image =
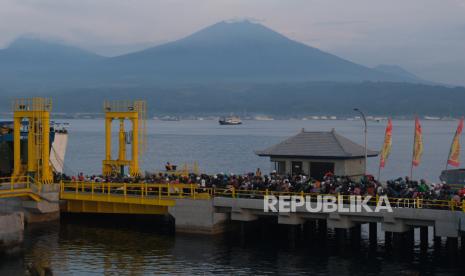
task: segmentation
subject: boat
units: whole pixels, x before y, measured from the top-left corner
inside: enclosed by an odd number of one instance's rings
[[[441,118],[440,117],[430,116],[424,116],[424,119],[427,120],[440,120]]]
[[[260,121],[270,121],[274,120],[274,118],[267,116],[258,116],[254,117],[255,120]]]
[[[51,121],[50,124],[50,135],[49,139],[50,143],[50,164],[54,172],[59,173],[64,173],[64,162],[68,141],[68,136],[67,123],[59,123]],[[13,121],[0,121],[0,176],[10,176],[13,171]],[[23,122],[21,128],[20,136],[21,142],[21,147],[27,147],[28,134],[29,130],[29,126],[28,122]],[[23,151],[21,159],[27,160],[27,150]]]
[[[176,116],[167,116],[169,115],[162,117],[159,119],[162,121],[180,121],[180,118]]]
[[[219,119],[219,124],[222,125],[238,125],[242,124],[242,122],[240,118],[236,116],[232,116],[228,117],[224,117]]]
[[[441,172],[441,174],[439,178],[440,179],[442,183],[449,185],[453,190],[457,190],[461,189],[465,187],[465,168],[460,168],[458,169],[447,169]]]

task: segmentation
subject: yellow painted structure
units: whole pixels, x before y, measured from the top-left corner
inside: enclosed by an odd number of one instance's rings
[[[145,101],[136,101],[132,102],[126,101],[107,101],[104,103],[105,119],[105,158],[102,162],[103,167],[102,169],[103,175],[109,176],[124,172],[125,167],[129,167],[129,174],[134,177],[140,175],[139,160],[140,156],[145,150],[146,144],[145,140],[146,132],[146,105]],[[119,139],[118,155],[117,159],[112,159],[112,147],[111,143],[112,123],[115,119],[119,121],[119,130],[118,141]],[[131,159],[127,159],[126,142],[130,142],[132,147]],[[125,122],[126,120],[130,121],[132,125],[131,134],[130,136],[125,130]]]
[[[31,199],[37,202],[41,200],[40,196],[37,194],[40,189],[40,184],[36,184],[29,176],[21,176],[14,178],[0,178],[0,198],[26,197]]]
[[[136,183],[108,183],[86,182],[61,182],[60,199],[68,201],[64,211],[74,213],[106,213],[129,214],[166,214],[168,211],[168,207],[175,205],[175,200],[183,198],[202,199],[211,198],[210,190],[199,189],[196,185],[180,184],[158,184]]]
[[[52,169],[49,162],[50,158],[50,112],[52,108],[52,104],[50,99],[38,98],[33,98],[29,99],[18,99],[13,102],[14,122],[14,166],[12,178],[14,180],[26,175],[33,177],[36,183],[51,183],[53,179]],[[20,138],[22,123],[24,120],[28,120],[28,146],[27,163],[21,160],[21,136]]]
[[[224,197],[250,199],[260,199],[269,196],[292,196],[308,198],[312,201],[316,201],[318,196],[337,196],[337,204],[341,201],[348,205],[351,195],[327,195],[316,193],[292,192],[279,192],[268,190],[243,190],[232,188],[203,188],[195,184],[158,184],[136,183],[107,183],[85,182],[61,182],[60,199],[68,201],[63,211],[77,213],[102,213],[125,214],[167,214],[169,206],[174,206],[178,199],[208,200],[217,197]],[[416,198],[393,198],[388,198],[393,208],[403,208],[438,209],[465,212],[465,202],[459,203],[452,200],[435,200]],[[366,204],[376,206],[380,197],[370,197]]]

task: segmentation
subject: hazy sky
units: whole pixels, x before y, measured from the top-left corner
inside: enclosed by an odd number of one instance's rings
[[[0,47],[5,47],[18,36],[32,34],[47,38],[59,39],[78,46],[106,55],[113,55],[177,39],[219,21],[237,18],[251,18],[291,38],[370,67],[379,64],[396,64],[428,80],[465,85],[465,0],[139,0],[0,0]]]

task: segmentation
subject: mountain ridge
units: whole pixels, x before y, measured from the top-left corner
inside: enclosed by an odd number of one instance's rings
[[[45,83],[54,81],[54,75],[48,76],[43,71],[50,71],[59,74],[62,83],[77,81],[91,85],[105,85],[116,82],[150,83],[157,82],[175,83],[188,82],[214,82],[218,81],[249,82],[326,81],[373,81],[422,82],[404,75],[369,68],[291,39],[263,25],[247,21],[231,22],[222,21],[202,29],[187,36],[174,41],[131,53],[113,57],[104,57],[72,46],[34,40],[24,40],[14,41],[8,48],[0,50],[0,71],[5,72],[11,78],[5,80],[30,78]]]
[[[144,74],[143,70],[171,78],[174,73],[185,78],[193,77],[207,79],[213,76],[217,79],[236,80],[252,80],[253,78],[261,80],[304,80],[361,81],[370,80],[393,81],[406,81],[403,77],[377,71],[362,65],[354,63],[318,49],[290,39],[260,24],[252,23],[247,21],[230,23],[223,21],[202,29],[188,36],[172,42],[156,46],[137,52],[110,58],[110,68],[127,66],[131,68],[127,74]]]

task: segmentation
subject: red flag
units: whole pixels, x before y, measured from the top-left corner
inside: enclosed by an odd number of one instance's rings
[[[387,126],[386,126],[384,143],[383,146],[380,156],[380,168],[384,168],[387,158],[388,158],[391,151],[392,141],[392,122],[390,118],[389,118]]]
[[[457,129],[452,142],[449,154],[448,160],[448,164],[455,167],[459,167],[460,163],[460,138],[463,128],[464,120],[465,119],[461,118],[458,125]]]
[[[417,166],[420,164],[423,151],[423,150],[422,129],[418,117],[416,117],[415,121],[415,125],[414,144],[413,153],[412,164],[413,166]]]

